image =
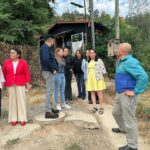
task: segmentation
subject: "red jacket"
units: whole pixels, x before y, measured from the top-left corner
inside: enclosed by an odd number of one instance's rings
[[[30,82],[30,74],[27,63],[25,60],[21,59],[19,59],[16,70],[16,74],[14,74],[14,70],[12,60],[10,59],[6,60],[4,62],[3,68],[3,72],[5,80],[5,86],[11,86],[15,84],[15,85],[22,86],[26,85],[27,82]]]

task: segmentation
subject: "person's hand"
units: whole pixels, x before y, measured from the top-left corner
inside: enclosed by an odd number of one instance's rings
[[[28,83],[26,83],[26,89],[29,90],[32,88],[32,85]]]
[[[4,82],[1,83],[2,87],[3,89],[4,87]]]
[[[56,74],[57,72],[58,71],[54,70],[53,74]]]
[[[125,90],[125,95],[128,96],[134,96],[136,94],[132,91],[127,90],[126,92]]]

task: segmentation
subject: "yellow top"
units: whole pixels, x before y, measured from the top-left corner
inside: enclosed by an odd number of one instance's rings
[[[95,63],[94,59],[93,61],[92,59],[88,64],[88,72],[86,84],[86,90],[89,91],[100,91],[106,89],[106,86],[104,80],[96,80],[95,64]]]

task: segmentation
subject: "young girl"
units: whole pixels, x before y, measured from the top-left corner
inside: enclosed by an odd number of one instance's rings
[[[2,95],[1,94],[1,90],[3,86],[4,81],[5,82],[3,74],[1,67],[1,64],[0,67],[0,118],[1,116],[1,101]]]
[[[56,48],[55,53],[55,57],[57,61],[58,65],[59,68],[57,73],[55,75],[55,86],[54,95],[55,99],[56,107],[58,110],[61,110],[61,107],[59,103],[59,99],[58,94],[59,96],[59,92],[60,90],[60,94],[62,102],[62,107],[66,109],[71,109],[71,106],[67,105],[65,102],[65,76],[64,74],[65,62],[63,58],[63,49],[61,48]]]

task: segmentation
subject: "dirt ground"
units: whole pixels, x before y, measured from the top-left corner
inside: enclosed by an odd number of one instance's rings
[[[11,141],[7,143],[4,149],[7,150],[31,150],[29,149],[36,150],[34,149],[41,150],[105,150],[103,149],[110,150],[115,150],[112,144],[109,140],[107,133],[100,123],[100,129],[96,128],[92,130],[85,127],[86,122],[78,121],[67,121],[67,118],[65,121],[55,125],[42,125],[41,129],[33,132],[31,135],[22,140],[18,139]],[[29,123],[34,123],[34,116],[44,111],[43,103],[44,99],[44,89],[34,88],[27,94],[28,102],[27,100],[28,109]],[[145,115],[142,111],[146,108],[150,108],[150,97],[149,90],[141,96],[141,100],[138,107],[138,118],[139,134],[143,136],[147,139],[150,139],[150,120],[149,115]],[[1,132],[7,123],[7,107],[8,101],[7,94],[6,90],[3,94],[3,116],[1,121],[3,125],[0,125],[0,130]],[[107,104],[113,104],[115,95],[114,94],[114,88],[112,84],[108,82],[108,88],[106,91],[105,99]],[[75,112],[81,111],[90,115],[91,115],[88,109],[79,101],[75,100],[72,105]],[[70,114],[68,110],[66,118],[72,115]]]
[[[17,139],[13,141],[8,142],[6,146],[5,145],[5,150],[20,150],[18,149],[25,150],[29,150],[31,149],[36,150],[34,149],[41,150],[103,150],[105,149],[110,150],[114,150],[113,146],[110,142],[107,135],[100,125],[100,128],[92,128],[94,129],[87,128],[87,123],[86,121],[76,120],[67,120],[67,118],[77,112],[79,113],[82,109],[82,113],[89,114],[89,118],[93,114],[87,110],[87,108],[80,101],[76,100],[77,101],[72,104],[73,106],[72,110],[70,110],[66,111],[66,120],[65,121],[55,125],[42,125],[41,129],[37,131],[35,131],[28,137],[22,140]]]

